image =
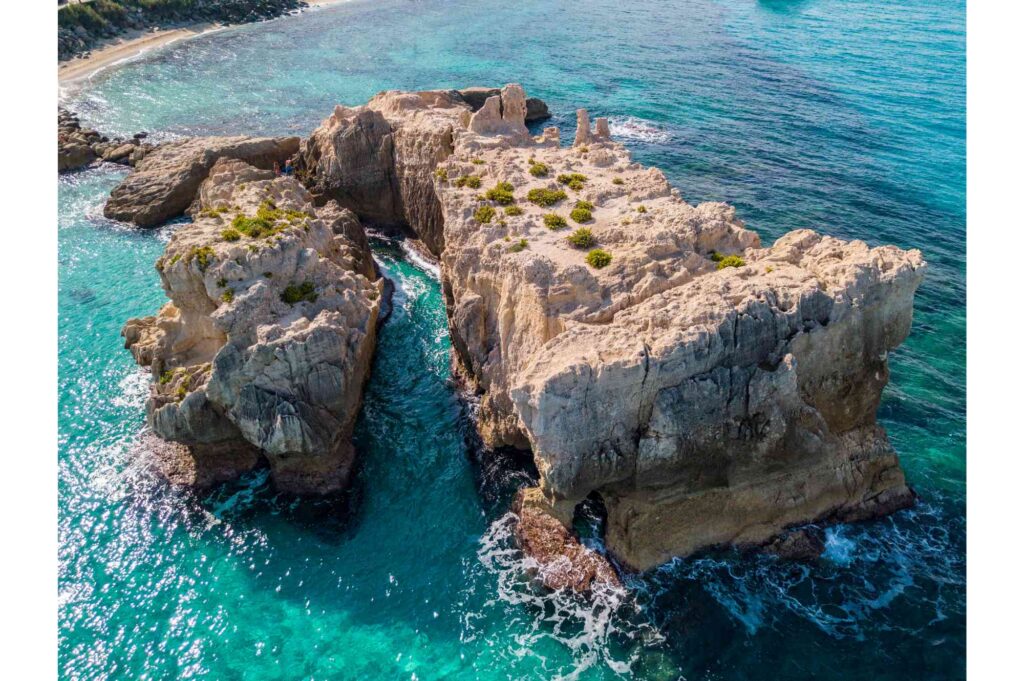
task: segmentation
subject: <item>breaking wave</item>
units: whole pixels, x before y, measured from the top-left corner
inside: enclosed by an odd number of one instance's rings
[[[636,117],[609,117],[609,128],[613,138],[623,142],[636,142],[648,144],[666,144],[674,138],[672,134],[656,124]]]

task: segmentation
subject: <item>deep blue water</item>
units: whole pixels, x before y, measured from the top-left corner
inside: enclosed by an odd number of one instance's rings
[[[659,165],[689,201],[726,200],[767,240],[802,226],[849,238],[921,248],[932,267],[916,301],[913,335],[891,358],[892,378],[880,414],[922,503],[883,521],[830,529],[826,559],[812,568],[730,556],[680,560],[631,581],[629,594],[586,600],[531,591],[509,537],[506,513],[511,492],[528,477],[515,466],[478,466],[461,402],[448,380],[449,346],[438,282],[388,242],[375,243],[378,259],[397,286],[394,315],[384,327],[356,437],[363,460],[356,489],[340,504],[301,503],[275,495],[260,474],[200,497],[169,490],[132,461],[130,449],[142,426],[146,383],[117,336],[125,319],[155,311],[164,299],[153,264],[173,226],[140,232],[101,218],[102,201],[124,171],[106,166],[59,179],[59,353],[60,667],[64,678],[352,679],[371,678],[916,679],[962,679],[965,645],[965,2],[852,0],[616,2],[356,1],[262,24],[234,28],[179,44],[98,76],[66,99],[90,123],[113,134],[308,133],[338,102],[358,104],[379,90],[519,82],[549,103],[565,133],[571,133],[576,106],[613,118],[613,133],[644,163]]]

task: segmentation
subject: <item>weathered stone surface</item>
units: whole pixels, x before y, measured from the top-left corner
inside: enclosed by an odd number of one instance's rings
[[[778,537],[764,547],[763,551],[777,556],[783,560],[808,562],[817,560],[825,550],[825,545],[820,535],[821,533],[812,529],[806,528],[793,531]]]
[[[147,406],[149,425],[158,437],[187,446],[187,454],[171,458],[169,478],[199,483],[222,480],[254,466],[258,455],[269,461],[277,488],[298,493],[322,493],[341,489],[347,483],[354,456],[350,439],[373,352],[382,282],[375,280],[364,236],[352,235],[351,219],[334,205],[320,213],[314,208],[310,194],[294,178],[280,177],[237,160],[221,159],[212,167],[192,209],[196,221],[177,230],[156,266],[170,300],[156,316],[128,321],[123,331],[127,346],[139,363],[150,367],[155,379]],[[260,234],[241,234],[231,226],[236,213],[261,218]]]
[[[152,145],[142,143],[141,139],[145,137],[144,133],[129,140],[117,138],[111,140],[94,130],[82,128],[79,119],[74,113],[62,108],[58,108],[57,128],[58,146],[58,172],[67,172],[85,167],[100,159],[125,165],[133,165],[152,149]]]
[[[519,518],[515,531],[517,540],[525,553],[537,561],[539,575],[546,587],[553,590],[570,588],[577,592],[587,592],[600,585],[618,587],[621,583],[613,567],[603,556],[584,546],[567,530],[566,526],[552,515],[539,488],[527,488],[519,491],[513,505],[513,511]]]
[[[593,136],[590,127],[589,115],[586,109],[579,109],[577,112],[577,127],[574,142],[574,146],[579,146],[588,144],[593,140]]]
[[[589,131],[589,117],[581,110],[577,146],[563,150],[550,135],[536,141],[475,126],[455,130],[454,147],[435,183],[445,223],[442,279],[457,362],[469,385],[481,394],[479,431],[487,444],[532,448],[544,493],[554,504],[576,503],[596,490],[608,508],[608,549],[630,567],[646,568],[674,556],[721,544],[761,544],[795,523],[869,518],[913,503],[896,456],[874,416],[888,375],[886,357],[909,333],[914,293],[926,268],[919,252],[842,241],[806,230],[792,232],[766,248],[726,204],[686,205],[657,169],[634,165],[625,148]],[[550,231],[540,218],[553,212],[567,219],[577,199],[594,205],[586,226],[613,261],[603,269],[593,269],[565,239],[569,230]],[[508,216],[492,201],[496,215],[484,223],[475,217],[482,193],[500,181],[512,183],[521,215]],[[549,208],[525,201],[529,189],[565,190],[567,198]],[[577,190],[555,181],[558,174],[583,174]],[[458,179],[471,174],[482,178],[480,190],[459,186]],[[722,255],[740,256],[741,267],[718,267]],[[538,177],[528,171],[536,162],[548,165],[549,175]]]
[[[501,95],[501,88],[473,87],[462,89],[457,91],[465,103],[469,105],[472,111],[476,111],[483,107],[488,98]],[[526,107],[525,122],[544,120],[551,116],[546,103],[538,98],[532,97],[525,100]]]
[[[241,160],[259,168],[270,169],[275,162],[283,162],[298,151],[300,139],[296,137],[274,138],[236,137],[201,137],[178,140],[161,145],[139,160],[134,170],[112,192],[104,208],[104,214],[107,218],[131,222],[143,227],[154,226],[183,213],[192,202],[201,184],[217,161],[222,158]]]
[[[434,174],[438,164],[451,153],[454,130],[463,128],[467,121],[493,133],[526,137],[527,133],[523,120],[527,105],[522,88],[516,85],[500,89],[472,88],[461,91],[384,92],[377,95],[364,106],[354,107],[339,106],[303,143],[298,168],[319,203],[333,198],[341,206],[353,210],[362,220],[383,225],[407,228],[436,256],[444,250],[444,235],[441,211],[434,189]],[[496,99],[488,106],[487,99],[492,97]]]

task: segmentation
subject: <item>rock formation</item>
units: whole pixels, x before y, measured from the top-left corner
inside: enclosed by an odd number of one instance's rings
[[[618,576],[610,564],[599,554],[583,545],[570,532],[564,523],[571,523],[571,517],[560,521],[551,514],[550,507],[542,497],[538,488],[526,488],[518,492],[512,510],[519,518],[515,531],[516,538],[525,553],[537,561],[540,578],[546,587],[554,590],[568,588],[578,592],[588,592],[596,585],[621,586]]]
[[[514,85],[499,90],[484,88],[411,92],[388,91],[378,94],[364,106],[352,107],[339,106],[303,143],[297,166],[318,201],[332,199],[355,212],[365,221],[384,226],[398,226],[410,230],[436,256],[444,250],[444,234],[441,210],[434,189],[434,175],[438,165],[451,153],[454,133],[468,125],[480,127],[481,133],[526,136],[525,118],[530,106],[520,86]]]
[[[144,142],[147,133],[138,133],[130,139],[110,138],[92,129],[82,128],[77,115],[63,108],[58,108],[58,173],[79,169],[99,160],[131,166],[137,165],[155,146]]]
[[[315,209],[310,194],[292,177],[279,177],[239,160],[221,158],[212,166],[191,207],[195,220],[176,231],[156,265],[170,301],[154,316],[129,321],[122,332],[136,361],[151,368],[154,379],[147,407],[149,425],[157,436],[173,444],[161,447],[158,460],[171,480],[200,485],[231,478],[267,459],[277,488],[298,493],[325,493],[345,487],[355,457],[350,440],[373,353],[382,281],[377,279],[364,234],[353,214],[333,204]],[[257,142],[257,148],[277,148],[276,141]]]
[[[131,222],[144,227],[154,226],[180,215],[187,209],[213,166],[220,158],[237,159],[259,168],[270,169],[275,162],[282,163],[298,151],[300,141],[298,137],[264,138],[237,136],[233,137],[203,137],[187,138],[163,144],[148,153],[113,191],[104,208],[104,214],[107,218]]]
[[[480,399],[478,430],[487,446],[531,449],[541,483],[520,495],[518,537],[551,585],[586,589],[594,580],[610,582],[607,562],[571,537],[572,510],[585,498],[599,496],[607,510],[606,547],[625,566],[642,570],[675,556],[718,545],[759,546],[800,524],[869,519],[914,502],[896,456],[875,416],[888,375],[887,356],[910,331],[914,294],[927,268],[920,253],[795,230],[765,247],[725,203],[687,204],[659,170],[634,163],[626,149],[611,140],[608,121],[579,110],[575,144],[563,149],[555,127],[533,138],[524,126],[529,102],[518,84],[498,90],[385,92],[361,107],[340,107],[302,144],[296,171],[310,189],[236,162],[220,161],[195,200],[196,223],[179,231],[168,247],[161,273],[172,302],[156,317],[130,323],[124,332],[136,357],[164,381],[154,388],[151,420],[158,435],[188,445],[193,453],[254,449],[269,458],[279,484],[311,490],[325,469],[339,470],[352,456],[345,446],[372,344],[377,307],[366,240],[354,216],[408,229],[438,255],[456,368]],[[174,188],[199,183],[215,159],[187,141],[179,152],[153,152],[114,202],[131,206],[127,216],[175,197],[179,212],[197,192]],[[219,211],[254,211],[265,194],[279,207],[309,215],[271,239],[273,258],[261,244],[218,240]],[[295,310],[281,305],[282,286],[308,282],[316,297]]]
[[[792,232],[766,248],[726,204],[687,205],[658,170],[633,164],[626,149],[608,139],[606,122],[593,134],[582,110],[576,147],[560,149],[555,133],[534,139],[476,126],[455,130],[453,146],[434,180],[444,218],[442,279],[458,368],[481,396],[479,429],[488,446],[530,447],[541,475],[541,489],[552,509],[570,507],[597,491],[608,509],[607,547],[624,565],[641,569],[709,546],[762,544],[797,523],[870,518],[912,504],[913,496],[875,414],[888,374],[886,357],[909,333],[914,293],[926,268],[919,252],[842,241],[806,230]],[[580,226],[590,231],[574,235],[578,249],[566,237]]]

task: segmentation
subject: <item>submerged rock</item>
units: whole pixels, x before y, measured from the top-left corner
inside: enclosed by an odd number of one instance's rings
[[[190,206],[201,184],[206,178],[214,164],[221,158],[240,160],[259,168],[270,169],[275,162],[282,163],[298,151],[300,141],[298,137],[265,138],[237,136],[233,137],[204,137],[188,138],[163,144],[151,151],[136,163],[135,169],[114,189],[104,207],[104,214],[107,218],[131,222],[143,227],[155,226],[180,215]]]
[[[350,225],[353,218],[334,205],[317,211],[308,192],[294,178],[280,177],[237,160],[221,159],[212,167],[192,207],[195,222],[178,228],[156,266],[170,301],[155,316],[129,320],[122,333],[137,362],[151,369],[154,379],[147,407],[149,426],[159,438],[184,446],[163,448],[163,471],[174,481],[200,485],[228,479],[267,459],[277,488],[295,493],[327,493],[346,486],[355,456],[350,439],[374,347],[382,281],[376,278],[364,234]]]

